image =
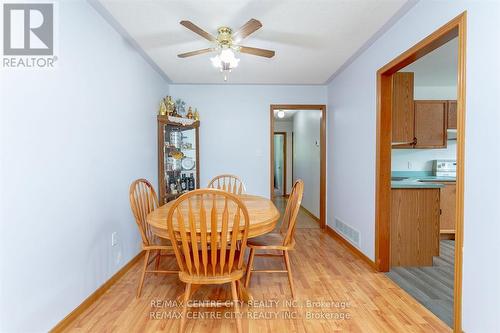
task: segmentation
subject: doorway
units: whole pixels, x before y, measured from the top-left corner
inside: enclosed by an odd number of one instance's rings
[[[285,199],[295,180],[299,178],[303,179],[305,184],[304,196],[299,217],[303,214],[305,220],[314,222],[314,226],[324,228],[326,224],[326,105],[270,105],[270,197],[281,202],[276,202],[278,207],[286,205],[286,200],[278,200],[277,194]],[[297,113],[298,122],[299,126],[296,131],[278,126],[283,125],[278,113],[283,117],[290,118]],[[280,170],[275,162],[283,154],[284,167]],[[284,153],[278,152],[285,145]],[[298,140],[305,136],[307,140]],[[302,158],[303,153],[308,156]],[[306,225],[313,225],[307,221]],[[284,139],[279,139],[275,134]],[[313,127],[309,129],[311,122]]]
[[[273,181],[274,187],[274,196],[279,196],[280,195],[284,197],[287,196],[287,143],[287,132],[274,132],[274,177]]]
[[[391,158],[393,143],[393,129],[393,108],[394,78],[396,73],[407,66],[454,39],[458,38],[458,52],[457,71],[458,75],[456,95],[456,178],[455,219],[456,223],[454,256],[453,311],[454,315],[453,326],[455,332],[461,332],[461,305],[462,301],[461,292],[462,270],[463,232],[464,157],[465,101],[465,73],[466,11],[446,24],[417,44],[377,71],[377,139],[376,180],[376,208],[375,217],[376,221],[375,256],[377,269],[382,272],[389,271],[391,263],[391,201],[393,197],[391,189]],[[401,142],[405,144],[419,144],[413,140],[413,142]]]

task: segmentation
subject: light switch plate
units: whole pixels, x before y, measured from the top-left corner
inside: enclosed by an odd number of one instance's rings
[[[118,242],[118,237],[117,232],[113,232],[111,236],[111,244],[112,246],[116,246]]]

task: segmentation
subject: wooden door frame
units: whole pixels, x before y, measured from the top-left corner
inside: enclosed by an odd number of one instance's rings
[[[322,104],[314,105],[309,104],[305,105],[297,104],[272,104],[270,107],[270,162],[269,166],[270,174],[270,198],[273,198],[274,187],[273,183],[274,173],[273,163],[274,155],[274,146],[273,142],[274,128],[274,111],[282,109],[285,110],[316,110],[321,111],[320,130],[320,190],[320,213],[319,222],[322,229],[326,228],[326,105]]]
[[[273,134],[273,139],[275,134],[276,135],[283,135],[284,138],[283,143],[283,157],[284,163],[283,170],[284,168],[283,175],[283,191],[282,195],[285,196],[287,195],[286,184],[287,186],[287,152],[286,154],[287,148],[287,132],[277,131],[276,130]],[[274,162],[273,165],[274,167]]]
[[[392,113],[392,75],[396,72],[456,37],[458,37],[458,69],[457,92],[457,133],[456,220],[454,281],[454,332],[462,332],[461,322],[462,296],[463,211],[464,203],[464,171],[465,129],[465,107],[466,89],[465,85],[466,65],[466,12],[463,12],[424,39],[377,71],[377,113],[376,176],[375,247],[375,261],[377,269],[382,272],[390,270],[390,223],[391,201],[391,171]]]

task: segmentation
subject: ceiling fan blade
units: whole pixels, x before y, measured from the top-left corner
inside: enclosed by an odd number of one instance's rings
[[[237,42],[245,38],[263,26],[261,22],[257,20],[252,18],[246,23],[237,31],[233,34],[233,39]]]
[[[275,55],[275,51],[271,50],[257,48],[241,46],[240,45],[239,50],[240,52],[263,57],[270,58],[271,58]]]
[[[180,58],[184,58],[193,56],[206,53],[211,52],[215,49],[212,48],[204,48],[206,49],[202,49],[194,51],[178,54],[179,59]]]
[[[216,38],[211,34],[205,31],[190,21],[184,20],[179,22],[181,23],[180,24],[197,34],[206,39],[213,42],[216,41]]]

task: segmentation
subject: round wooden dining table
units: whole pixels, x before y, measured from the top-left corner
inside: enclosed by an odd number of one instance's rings
[[[247,208],[249,216],[249,228],[248,237],[250,238],[259,236],[270,232],[274,230],[280,217],[280,213],[272,201],[263,197],[252,195],[244,194],[238,196]],[[147,222],[150,226],[153,233],[159,237],[169,239],[169,235],[167,227],[167,215],[174,201],[159,207],[147,215]],[[242,283],[238,283],[238,287],[242,300],[249,301],[253,299],[251,293],[244,287]],[[191,296],[201,286],[199,285],[193,285],[191,288]],[[173,224],[175,230],[176,228],[176,219],[173,219]],[[184,295],[179,295],[177,299],[182,300]]]
[[[247,208],[249,216],[249,227],[248,238],[259,236],[271,232],[275,228],[280,216],[280,213],[272,201],[263,197],[252,195],[244,194],[238,196]],[[167,216],[171,206],[173,205],[174,201],[170,201],[170,202],[156,209],[147,216],[147,222],[150,226],[153,233],[159,237],[169,239],[169,236],[167,228]],[[176,219],[173,220],[174,230],[176,225]]]

